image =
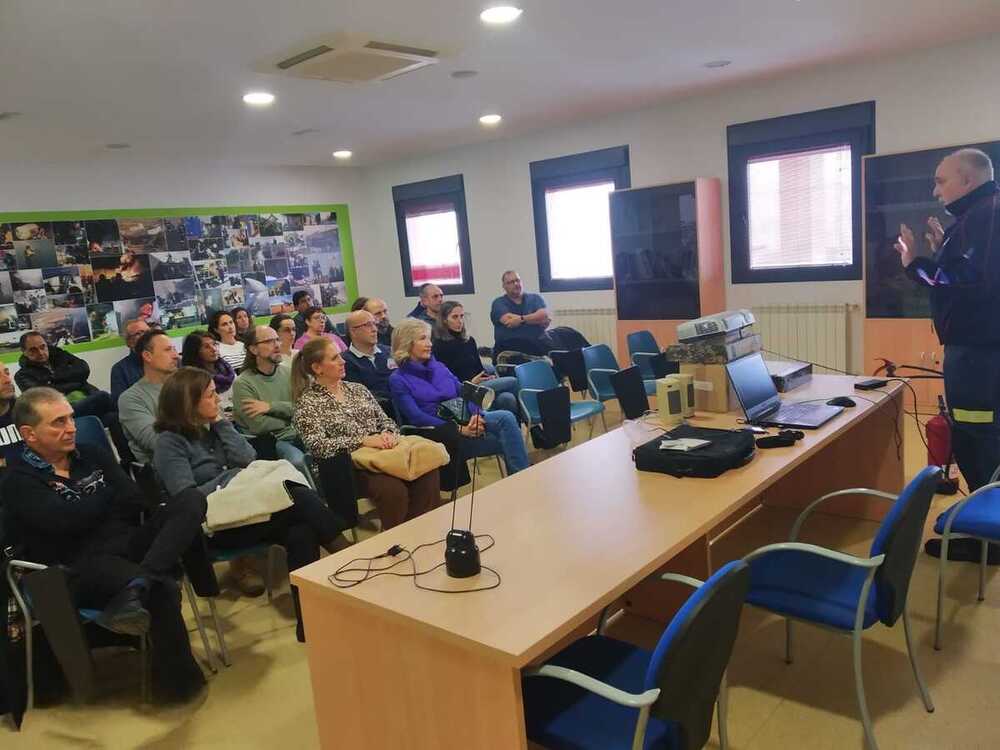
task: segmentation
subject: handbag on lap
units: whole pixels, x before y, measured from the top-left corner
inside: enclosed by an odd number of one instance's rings
[[[351,457],[355,467],[363,470],[390,475],[405,481],[413,481],[425,474],[449,463],[450,459],[448,452],[444,445],[416,435],[401,435],[396,446],[389,449],[378,449],[364,446],[352,452]]]

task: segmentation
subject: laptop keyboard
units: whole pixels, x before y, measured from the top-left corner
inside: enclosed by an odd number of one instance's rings
[[[769,417],[768,419],[772,421],[791,422],[800,421],[804,419],[808,419],[814,415],[816,410],[814,405],[806,404],[782,404],[778,411]]]

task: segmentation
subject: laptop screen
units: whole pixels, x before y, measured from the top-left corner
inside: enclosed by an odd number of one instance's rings
[[[727,363],[726,367],[729,378],[749,422],[753,422],[780,407],[780,399],[764,360],[758,352]]]

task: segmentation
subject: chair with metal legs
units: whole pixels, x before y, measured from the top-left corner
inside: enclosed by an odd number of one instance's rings
[[[76,699],[83,701],[91,699],[95,689],[95,670],[90,648],[82,626],[89,624],[99,625],[101,610],[73,607],[64,569],[16,559],[6,561],[5,573],[9,589],[23,618],[25,646],[26,712],[34,706],[33,629],[35,625],[41,625]],[[141,699],[145,704],[151,700],[149,653],[149,637],[147,632],[137,637],[141,663],[140,680]],[[129,636],[115,636],[129,640]]]
[[[865,737],[870,750],[878,750],[864,692],[861,658],[862,632],[880,621],[891,628],[901,616],[911,668],[926,710],[933,713],[934,707],[917,663],[906,604],[909,585],[922,537],[923,528],[941,468],[927,466],[897,496],[871,489],[847,489],[827,494],[808,505],[793,523],[789,542],[769,545],[756,550],[745,558],[750,567],[750,588],[746,602],[783,616],[786,621],[786,663],[792,663],[792,620],[798,620],[851,636],[856,693]],[[804,522],[819,505],[831,499],[846,495],[862,495],[889,501],[892,505],[880,526],[866,559],[796,540]]]
[[[949,544],[953,539],[972,538],[980,541],[979,575],[977,601],[984,602],[989,542],[1000,542],[1000,473],[999,466],[988,483],[940,514],[933,529],[941,536],[941,548],[939,564],[934,646],[936,651],[942,648],[943,587],[948,563]]]
[[[728,748],[725,673],[736,637],[748,583],[748,567],[741,561],[733,561],[722,567],[705,582],[672,573],[661,578],[692,586],[695,590],[672,619],[652,652],[603,635],[608,610],[601,615],[597,635],[585,637],[565,648],[540,667],[526,671],[522,681],[527,738],[546,747],[571,748],[582,750],[640,750],[647,747],[668,750],[697,750],[708,741],[717,706],[721,749]]]

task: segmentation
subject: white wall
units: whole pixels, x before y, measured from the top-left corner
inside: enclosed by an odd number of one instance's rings
[[[350,168],[295,167],[285,168],[237,168],[211,164],[147,163],[126,154],[110,153],[99,161],[68,164],[0,164],[0,211],[78,210],[218,206],[347,203],[353,220],[355,207],[361,197],[359,172]],[[127,352],[123,346],[83,353],[92,370],[91,383],[102,388],[110,388],[110,367]],[[13,374],[17,368],[16,363],[9,366]]]
[[[874,99],[877,103],[877,150],[885,153],[1000,138],[1000,98],[996,93],[995,71],[1000,68],[1000,38],[995,37],[873,62],[833,66],[674,101],[655,108],[533,134],[527,137],[462,148],[366,170],[364,208],[355,222],[361,294],[386,297],[394,317],[402,317],[416,302],[403,296],[391,192],[393,185],[458,173],[464,174],[477,295],[462,300],[474,317],[474,332],[484,343],[492,339],[488,315],[490,300],[500,292],[499,276],[505,268],[518,268],[529,290],[538,286],[528,164],[534,160],[628,143],[633,187],[678,182],[698,176],[718,176],[724,180],[723,195],[727,195],[726,127],[731,124]],[[863,303],[863,282],[732,285],[727,281],[727,307],[741,307],[765,303]],[[614,307],[613,292],[547,293],[550,307]],[[852,365],[861,366],[861,314],[857,314],[853,335]],[[727,200],[723,198],[727,280],[729,273]]]

